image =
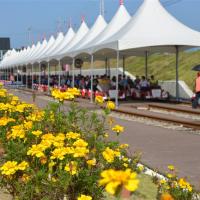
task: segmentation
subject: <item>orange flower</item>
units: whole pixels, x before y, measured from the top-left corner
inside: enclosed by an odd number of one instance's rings
[[[174,200],[174,199],[169,193],[165,193],[161,195],[161,200]]]

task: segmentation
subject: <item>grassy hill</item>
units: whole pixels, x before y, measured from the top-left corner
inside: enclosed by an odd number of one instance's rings
[[[175,80],[175,54],[155,54],[148,57],[148,71],[149,75],[153,74],[158,80]],[[196,76],[196,72],[192,71],[191,68],[195,65],[200,64],[200,50],[196,51],[188,52],[184,52],[180,53],[180,57],[179,74],[180,80],[182,80],[186,82],[191,89],[193,88],[194,82]],[[145,74],[145,59],[141,57],[130,57],[126,59],[126,70],[133,74],[134,75],[138,75],[140,76]],[[96,65],[97,68],[102,67],[104,67],[104,63],[100,62],[97,62]],[[111,60],[110,62],[112,67],[116,66],[115,60]],[[120,66],[122,66],[122,63],[120,63]]]

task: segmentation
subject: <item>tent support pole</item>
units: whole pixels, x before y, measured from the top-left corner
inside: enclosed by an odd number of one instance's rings
[[[123,56],[123,77],[125,74],[125,60],[126,62],[125,56]]]
[[[91,72],[91,93],[90,100],[92,104],[93,102],[93,76],[94,62],[94,57],[92,53],[91,58],[91,69],[90,67],[91,71],[90,74]]]
[[[6,82],[8,79],[8,72],[6,68]]]
[[[19,82],[18,84],[19,80],[19,74],[18,65],[17,68],[17,88],[18,86]]]
[[[176,100],[179,101],[179,69],[178,71],[179,65],[179,47],[177,46],[175,46],[176,50]]]
[[[72,65],[72,87],[75,87],[75,70],[74,72],[75,64],[75,58],[73,58]]]
[[[28,71],[28,67],[29,66],[25,65],[26,69],[26,88],[28,88],[28,74],[27,69]]]
[[[110,60],[108,58],[108,74],[110,77],[111,80],[111,75],[110,64]]]
[[[115,102],[117,109],[119,107],[118,96],[119,90],[118,92],[119,88],[119,82],[118,84],[119,80],[118,74],[119,64],[119,51],[117,51],[117,58],[116,73],[116,91]]]
[[[48,91],[50,91],[50,64],[48,60]]]
[[[34,89],[33,84],[34,86],[34,79],[33,81],[34,76],[33,71],[33,67],[34,67],[32,63],[32,71],[31,69],[32,75],[32,91]]]
[[[107,58],[105,58],[105,74],[108,75],[108,71]]]
[[[148,51],[145,51],[145,75],[147,81],[148,78]]]
[[[41,85],[41,63],[39,63],[39,85]]]
[[[59,58],[58,64],[59,66],[58,65],[59,70],[59,74],[58,77],[59,75],[58,79],[59,77],[58,85],[60,88],[61,84],[61,62]]]

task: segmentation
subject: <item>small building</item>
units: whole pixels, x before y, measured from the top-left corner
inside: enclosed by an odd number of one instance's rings
[[[10,38],[0,38],[0,62],[2,60],[3,56],[10,48]]]

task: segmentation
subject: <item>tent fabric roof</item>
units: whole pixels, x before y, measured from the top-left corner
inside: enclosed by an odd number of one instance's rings
[[[31,59],[39,49],[40,49],[41,45],[40,41],[39,41],[31,53],[24,58],[23,57],[23,61],[22,59],[20,63],[17,64],[22,65],[30,61],[30,57]]]
[[[32,63],[39,57],[46,48],[49,42],[47,42],[46,38],[42,43],[41,48],[40,46],[40,50],[39,48],[38,50],[32,57],[29,62]]]
[[[62,51],[71,41],[74,37],[75,35],[75,33],[72,27],[70,27],[62,42],[60,46],[56,49],[54,50],[56,51],[52,52],[52,54],[47,57],[49,58],[45,60],[47,61],[51,59],[56,59],[60,52],[62,52]]]
[[[53,53],[51,52],[54,52],[61,44],[63,42],[64,36],[62,32],[61,32],[59,33],[58,34],[58,35],[54,43],[45,53],[46,54],[39,55],[41,56],[37,59],[41,60],[43,58],[47,57]]]
[[[179,21],[170,14],[162,5],[159,0],[144,0],[143,4],[140,7],[136,13],[128,23],[117,33],[111,37],[106,40],[97,47],[96,50],[105,48],[109,48],[121,51],[127,51],[131,49],[135,49],[138,51],[143,51],[151,49],[154,47],[161,51],[163,47],[165,51],[174,52],[176,48],[170,48],[173,46],[180,46],[180,49],[182,49],[200,46],[200,33],[186,26]]]
[[[84,49],[85,49],[84,52],[92,53],[93,49],[96,45],[100,44],[107,39],[112,36],[120,30],[124,25],[128,23],[128,22],[131,18],[131,17],[124,5],[122,3],[114,16],[110,22],[101,34],[100,34],[87,45]]]
[[[86,23],[84,22],[86,21],[82,21],[81,25],[79,29],[71,41],[69,42],[67,46],[62,49],[64,50],[62,50],[58,53],[57,57],[61,59],[62,58],[68,55],[72,48],[79,43],[89,31],[89,29]]]
[[[55,41],[55,40],[54,36],[51,36],[45,48],[42,48],[42,52],[41,50],[40,53],[36,55],[33,55],[33,58],[31,64],[34,64],[35,62],[39,62],[38,58],[43,55],[54,45]]]
[[[83,37],[81,41],[71,49],[71,52],[76,52],[75,55],[77,55],[79,51],[79,49],[84,49],[84,47],[99,35],[102,33],[105,28],[106,28],[107,24],[103,16],[101,15],[99,15],[96,20],[94,24],[90,30],[86,35],[87,36]]]

